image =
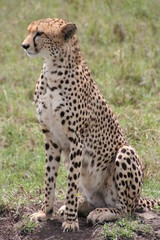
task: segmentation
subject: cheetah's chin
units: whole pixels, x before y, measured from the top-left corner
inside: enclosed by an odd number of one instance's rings
[[[34,53],[27,51],[26,50],[27,55],[32,58],[38,56],[40,54],[38,52]]]

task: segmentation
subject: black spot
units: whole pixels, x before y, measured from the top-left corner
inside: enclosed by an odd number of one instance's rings
[[[71,201],[71,205],[74,205],[74,201]],[[76,215],[74,214],[69,214],[73,217]]]
[[[94,164],[94,160],[91,161],[91,166],[95,165]]]
[[[70,167],[70,172],[73,172],[73,167]]]
[[[122,155],[119,155],[118,158],[121,159],[122,159]]]
[[[120,162],[116,161],[116,166],[120,167],[119,166],[119,163]]]
[[[74,164],[75,169],[76,167],[77,169],[79,165],[76,161]]]
[[[82,151],[78,149],[77,152],[77,156],[81,156],[82,155]]]
[[[65,114],[63,110],[60,114],[61,117],[64,117]]]
[[[131,161],[130,158],[127,158],[127,162],[130,166]]]
[[[50,171],[50,167],[48,165],[47,170],[49,173]]]
[[[68,130],[72,132],[74,132],[74,129],[73,129],[69,127],[68,126]]]
[[[132,164],[133,170],[136,170],[136,167],[134,163]]]
[[[127,174],[129,178],[131,177],[131,173],[129,171]]]
[[[123,176],[123,175],[120,171],[119,177],[122,178]]]
[[[50,163],[53,159],[53,156],[51,154],[49,157],[49,158]]]
[[[53,176],[50,178],[51,182],[54,182],[54,180]]]
[[[101,164],[101,163],[100,161],[97,165],[98,168]]]
[[[132,184],[132,189],[135,190],[136,188],[134,184]]]
[[[56,74],[58,72],[56,71],[51,71],[51,74]]]
[[[62,120],[61,124],[64,125],[65,124],[65,120]]]
[[[77,179],[77,175],[75,173],[74,176],[73,176],[75,180]]]
[[[49,148],[50,147],[48,143],[45,144],[45,149],[48,150]]]
[[[135,177],[135,182],[138,183],[138,179],[139,178]]]
[[[74,143],[75,141],[76,140],[71,137],[69,137],[69,141]]]
[[[58,148],[58,145],[55,143],[54,143],[51,141],[53,147],[56,149]]]
[[[44,134],[49,132],[49,130],[43,129],[42,130],[42,131]]]
[[[56,87],[50,87],[47,83],[47,87],[52,91],[56,90],[58,88]]]
[[[126,151],[126,149],[124,148],[120,151],[123,153],[127,152]]]
[[[122,182],[122,186],[125,186],[125,182],[122,180],[121,184]]]
[[[60,157],[58,156],[54,159],[58,162],[60,162]]]
[[[73,188],[75,187],[75,183],[74,182],[71,184]]]
[[[72,178],[71,176],[70,176],[68,176],[68,180],[70,180],[71,182]]]
[[[63,72],[59,71],[58,74],[59,76],[63,75]]]
[[[125,163],[124,162],[122,163],[122,167],[125,171],[126,169],[127,168]]]

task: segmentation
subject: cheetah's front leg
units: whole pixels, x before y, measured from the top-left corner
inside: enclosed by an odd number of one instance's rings
[[[61,150],[58,144],[54,142],[51,138],[50,133],[47,132],[45,135],[45,140],[46,158],[45,177],[45,197],[44,202],[42,208],[42,210],[38,212],[31,215],[31,219],[42,221],[44,221],[48,219],[52,216],[53,209],[53,205],[55,200],[55,196],[56,180],[59,166]]]
[[[78,187],[78,183],[80,175],[80,170],[82,158],[82,146],[79,144],[75,145],[72,145],[71,147],[70,158],[69,170],[68,177],[68,190],[66,200],[66,206],[64,216],[64,221],[62,225],[64,231],[74,231],[79,230],[78,218],[77,214],[78,210],[78,201],[77,197]]]

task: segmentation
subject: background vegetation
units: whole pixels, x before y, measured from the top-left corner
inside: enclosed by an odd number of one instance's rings
[[[37,19],[51,17],[63,18],[78,24],[78,36],[82,52],[94,76],[95,80],[105,97],[117,116],[130,144],[135,147],[143,162],[145,167],[143,195],[154,197],[160,197],[160,79],[160,1],[150,0],[108,0],[101,1],[93,0],[44,0],[35,1],[31,0],[0,0],[0,7],[0,77],[0,190],[0,210],[3,214],[8,208],[18,213],[22,206],[30,207],[36,204],[40,204],[43,198],[45,157],[43,137],[38,124],[33,99],[34,87],[43,63],[43,59],[37,58],[31,59],[26,56],[21,48],[21,44],[27,33],[26,29],[30,22]],[[66,172],[61,165],[58,179],[57,192],[59,198],[64,198],[66,190]]]

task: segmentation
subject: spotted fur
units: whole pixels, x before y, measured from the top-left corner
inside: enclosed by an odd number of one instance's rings
[[[63,225],[64,231],[73,231],[79,229],[77,213],[78,211],[78,204],[77,193],[79,189],[85,199],[79,205],[79,212],[89,213],[87,221],[93,223],[114,220],[134,211],[137,205],[150,208],[154,205],[151,201],[145,202],[140,198],[142,183],[142,164],[136,152],[127,142],[118,122],[109,106],[93,80],[91,73],[81,54],[76,35],[77,26],[61,19],[43,19],[31,23],[28,28],[28,34],[22,45],[30,57],[40,55],[44,57],[45,61],[42,71],[36,85],[34,98],[37,112],[38,119],[45,137],[46,160],[45,187],[45,200],[41,211],[32,215],[33,219],[46,220],[52,215],[55,198],[55,192],[57,175],[62,153],[68,165],[68,186],[66,198],[66,205],[64,208],[64,221]]]

